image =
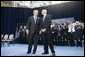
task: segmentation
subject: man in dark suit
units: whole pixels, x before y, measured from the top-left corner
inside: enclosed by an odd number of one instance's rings
[[[68,34],[67,36],[68,29],[66,25],[66,23],[64,23],[64,25],[62,27],[62,33],[63,43],[64,47],[66,44],[68,47],[68,39],[67,38]]]
[[[60,45],[61,47],[62,43],[62,39],[63,41],[62,36],[62,29],[60,24],[59,23],[57,30],[57,35],[58,43],[57,41],[58,45]]]
[[[80,23],[76,25],[75,28],[76,32],[75,35],[76,36],[75,39],[77,41],[76,46],[81,46],[82,48],[82,26],[80,24]]]
[[[53,46],[53,42],[51,37],[52,37],[50,29],[51,21],[51,16],[47,14],[47,10],[45,9],[42,10],[43,19],[42,17],[41,28],[41,38],[43,42],[44,46],[44,53],[41,54],[48,54],[48,45],[50,48],[53,56],[54,55],[55,55],[54,47]]]
[[[38,14],[38,10],[34,10],[33,12],[33,16],[29,17],[27,27],[28,27],[29,35],[29,43],[28,50],[27,54],[31,53],[32,48],[32,44],[34,41],[34,45],[33,54],[35,54],[37,48],[37,44],[39,39],[39,34],[40,28],[39,30],[40,25],[40,21],[41,19],[37,16]]]

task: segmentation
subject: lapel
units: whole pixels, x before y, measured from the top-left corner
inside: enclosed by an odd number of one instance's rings
[[[39,20],[38,21],[38,17],[37,16],[36,24],[37,24]]]
[[[36,24],[35,21],[33,16],[32,19],[33,23],[35,23],[36,25],[38,22],[38,17],[37,17]]]
[[[32,23],[35,23],[34,17],[32,15]]]

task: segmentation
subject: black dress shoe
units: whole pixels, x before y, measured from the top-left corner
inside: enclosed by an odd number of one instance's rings
[[[48,52],[43,52],[45,53],[41,53],[43,54],[41,55],[48,54]]]
[[[27,52],[27,54],[31,53],[32,52]]]
[[[31,53],[34,54],[35,54],[35,52]]]
[[[52,56],[55,56],[55,53],[52,53]]]

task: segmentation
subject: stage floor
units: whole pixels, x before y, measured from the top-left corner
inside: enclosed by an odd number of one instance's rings
[[[27,44],[13,44],[15,45],[11,44],[9,45],[11,46],[7,46],[1,47],[1,56],[52,56],[50,49],[49,50],[49,54],[45,55],[40,54],[44,52],[43,47],[43,45],[38,45],[38,47],[36,53],[37,54],[26,54],[28,46]],[[56,52],[56,56],[84,56],[84,47],[79,47],[73,46],[75,47],[62,46],[54,46],[55,52]]]

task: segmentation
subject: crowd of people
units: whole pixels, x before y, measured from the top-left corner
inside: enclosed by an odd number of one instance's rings
[[[83,44],[84,46],[84,23],[80,22],[71,22],[67,23],[55,24],[56,23],[51,24],[51,29],[50,29],[52,37],[54,41],[54,45],[61,46],[81,46],[81,48]],[[20,26],[20,36],[22,39],[20,40],[24,40],[21,42],[28,43],[28,29],[27,31],[26,26]],[[39,44],[43,44],[40,42],[41,39],[40,37]],[[71,30],[72,27],[72,32]]]
[[[64,23],[58,24],[54,24],[54,22],[51,26],[52,35],[53,37],[55,42],[54,43],[59,46],[82,46],[84,43],[84,32],[83,34],[84,30],[84,24],[81,22],[76,21],[74,22]]]

